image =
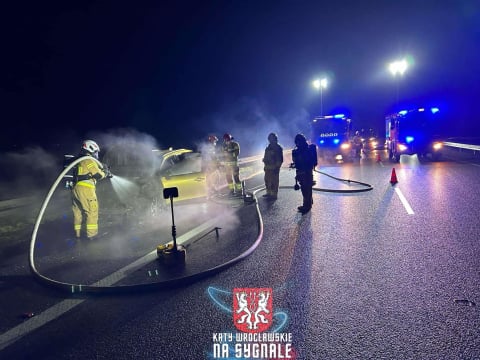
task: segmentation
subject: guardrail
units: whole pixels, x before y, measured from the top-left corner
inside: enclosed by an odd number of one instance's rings
[[[463,143],[451,142],[446,141],[446,142],[442,143],[446,146],[462,149],[465,149],[474,151],[480,151],[480,145],[464,144]]]

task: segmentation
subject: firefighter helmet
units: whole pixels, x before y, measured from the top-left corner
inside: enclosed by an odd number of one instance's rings
[[[278,136],[274,133],[270,133],[268,136],[268,141],[271,142],[277,142],[278,140]]]
[[[218,139],[215,135],[209,135],[208,138],[208,142],[211,143],[215,143],[219,140]]]
[[[304,135],[299,133],[295,137],[295,145],[298,147],[302,145],[306,145],[307,143],[306,139]]]
[[[91,140],[85,140],[83,143],[82,147],[82,151],[83,151],[92,155],[98,155],[98,153],[100,150],[99,146],[98,145],[95,141]]]
[[[223,136],[223,140],[226,141],[231,141],[233,138],[231,134],[227,133],[226,132]]]

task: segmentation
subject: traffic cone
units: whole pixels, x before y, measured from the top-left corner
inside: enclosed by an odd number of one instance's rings
[[[396,175],[395,168],[392,168],[391,178],[390,182],[392,185],[396,185],[394,184],[398,183],[398,181]]]
[[[377,162],[381,162],[381,159],[380,154],[377,154],[377,159],[376,160]]]

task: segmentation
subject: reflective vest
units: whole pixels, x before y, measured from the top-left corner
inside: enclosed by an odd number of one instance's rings
[[[240,151],[240,147],[238,143],[234,141],[230,141],[230,142],[223,144],[223,149],[225,165],[228,166],[236,166],[237,164],[238,158]]]
[[[105,177],[105,173],[99,166],[97,162],[92,159],[85,159],[79,163],[76,167],[75,176],[76,181],[76,185],[88,187],[95,188],[96,182],[96,178],[101,179]]]

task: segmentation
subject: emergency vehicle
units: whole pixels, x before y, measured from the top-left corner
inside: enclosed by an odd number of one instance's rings
[[[431,108],[419,108],[408,110],[403,110],[386,116],[385,120],[386,136],[386,144],[390,160],[398,162],[402,154],[425,156],[430,155],[433,161],[439,160],[442,152],[443,143],[440,139],[441,120],[438,107]]]
[[[328,158],[333,157],[335,160],[340,161],[350,159],[352,155],[352,151],[350,139],[352,128],[352,124],[351,120],[343,114],[335,114],[337,115],[317,116],[311,122],[311,142],[317,145],[318,155],[323,158]]]

